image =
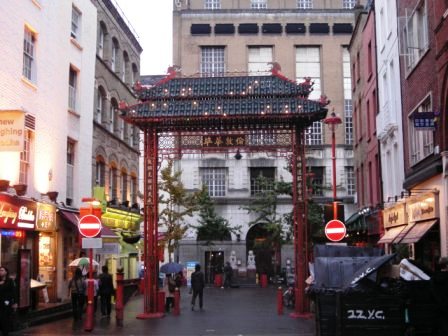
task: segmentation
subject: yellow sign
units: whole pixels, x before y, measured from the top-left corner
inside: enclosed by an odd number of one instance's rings
[[[39,231],[54,231],[56,228],[56,207],[50,204],[38,203],[37,204],[37,213],[36,230]]]
[[[15,110],[0,110],[0,152],[10,152],[14,151],[19,152],[23,151],[24,141],[24,136],[25,114],[23,111]]]

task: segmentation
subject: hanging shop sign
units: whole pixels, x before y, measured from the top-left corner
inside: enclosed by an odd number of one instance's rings
[[[409,198],[406,203],[407,208],[408,222],[414,222],[436,218],[439,216],[438,201],[438,193],[434,192],[430,192],[413,197]]]
[[[54,231],[56,228],[56,208],[54,205],[42,203],[37,203],[37,213],[36,230],[39,231]]]
[[[0,228],[15,229],[25,229],[32,230],[35,228],[36,218],[36,211],[37,203],[33,201],[21,198],[15,197],[11,195],[2,193],[0,196]]]
[[[0,110],[0,152],[19,152],[23,151],[24,141],[25,118],[25,114],[23,111],[15,110]]]
[[[383,211],[383,219],[384,227],[385,229],[398,226],[407,224],[406,207],[405,203],[398,203],[392,207],[386,208]]]

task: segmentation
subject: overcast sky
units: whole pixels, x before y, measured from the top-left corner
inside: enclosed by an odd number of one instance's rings
[[[141,64],[141,75],[151,75],[166,74],[166,70],[172,64],[172,0],[114,0],[118,5],[131,25],[137,36],[136,36],[143,49],[140,60]]]

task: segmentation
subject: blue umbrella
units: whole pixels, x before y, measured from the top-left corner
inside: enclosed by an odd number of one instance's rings
[[[178,263],[170,262],[165,264],[160,267],[160,272],[166,274],[177,273],[183,270],[184,266]]]

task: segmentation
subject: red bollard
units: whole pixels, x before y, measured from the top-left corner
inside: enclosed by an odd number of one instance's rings
[[[215,274],[214,279],[214,283],[215,287],[222,287],[223,283],[222,274]]]
[[[116,315],[116,325],[121,327],[122,325],[123,327],[124,306],[123,287],[123,281],[124,277],[123,268],[119,268],[117,269],[116,278],[116,295],[115,299],[116,301],[115,305]]]
[[[260,280],[260,284],[262,288],[266,288],[268,284],[267,274],[261,274]]]
[[[173,315],[177,316],[180,315],[180,293],[179,288],[176,287],[174,295],[174,302]]]
[[[165,313],[165,303],[166,299],[165,296],[165,292],[163,291],[158,291],[158,302],[157,300],[158,307],[157,311],[160,313],[164,315]]]
[[[277,311],[278,315],[282,315],[283,313],[283,296],[282,287],[278,287],[277,294]]]

